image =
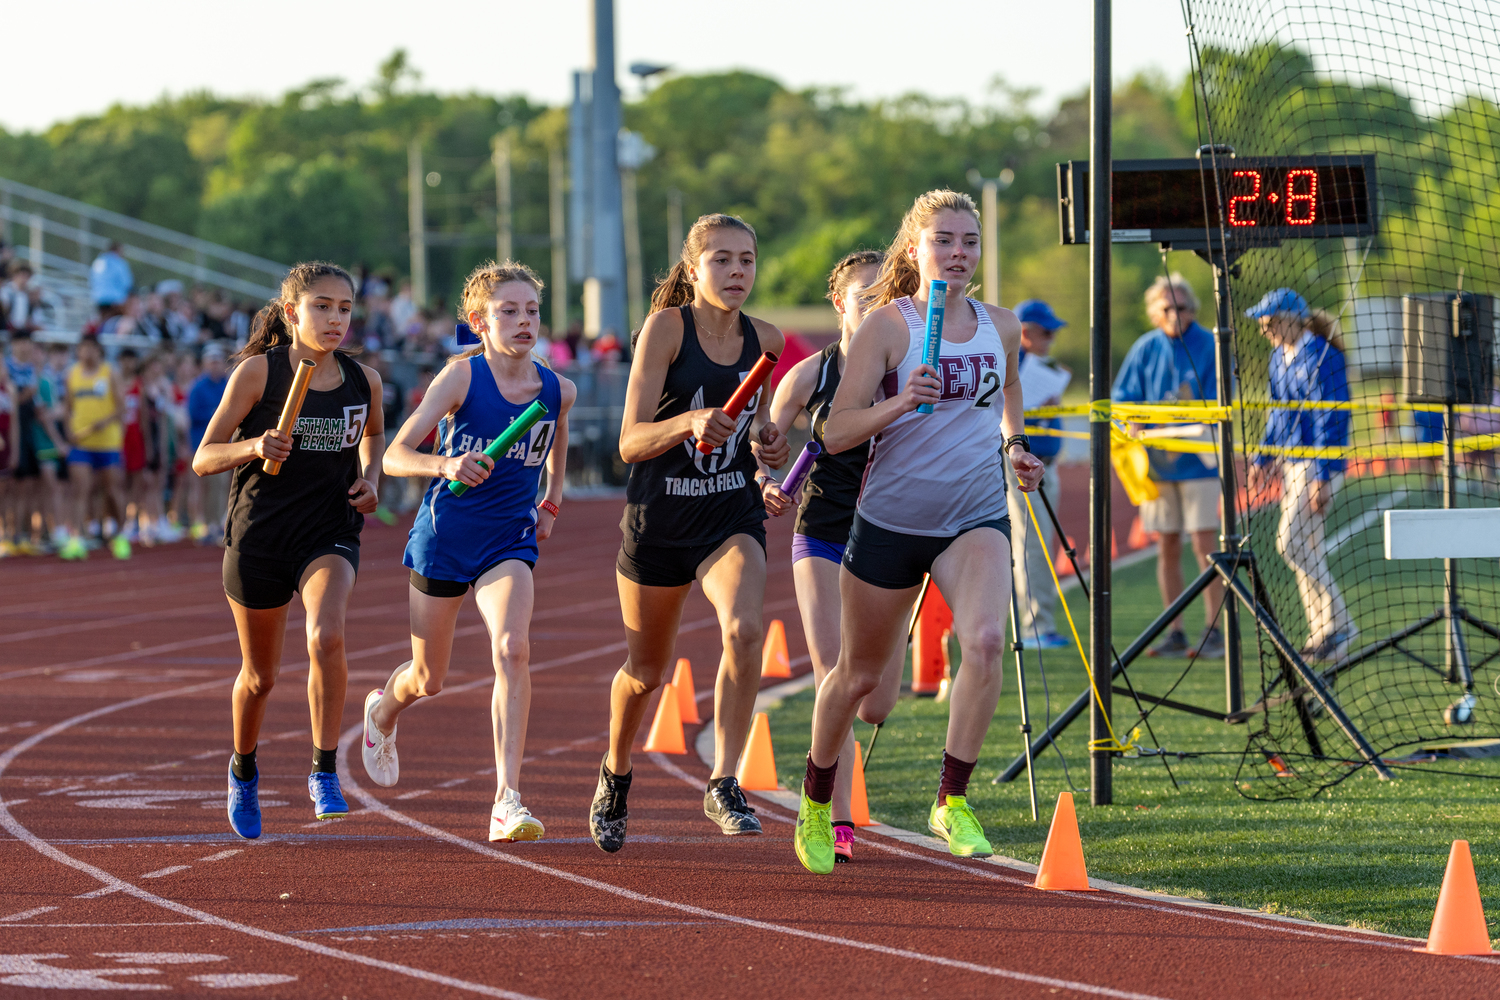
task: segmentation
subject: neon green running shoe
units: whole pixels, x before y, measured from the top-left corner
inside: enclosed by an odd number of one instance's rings
[[[111,551],[114,557],[119,560],[127,560],[131,558],[132,550],[129,540],[125,537],[123,532],[115,535],[110,544]]]
[[[992,846],[985,837],[980,823],[964,797],[949,795],[946,805],[940,805],[935,801],[929,815],[929,828],[934,834],[948,842],[951,854],[961,857],[990,857],[993,853]]]
[[[820,804],[811,800],[803,789],[794,836],[794,847],[799,860],[806,869],[815,874],[829,874],[834,870],[836,857],[834,835],[831,818],[831,803]]]

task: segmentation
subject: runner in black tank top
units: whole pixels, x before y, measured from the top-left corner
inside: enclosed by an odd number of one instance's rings
[[[836,664],[840,646],[840,565],[852,522],[868,453],[868,443],[835,454],[824,451],[814,464],[803,489],[792,545],[793,578],[815,677],[818,684]],[[875,282],[883,255],[874,251],[856,251],[839,262],[830,274],[828,297],[841,318],[840,340],[794,366],[778,386],[770,411],[771,420],[779,426],[789,426],[799,413],[807,413],[812,439],[820,444],[850,342],[864,316],[864,291]],[[838,862],[852,861],[854,830],[850,808],[852,769],[844,769],[834,790],[832,808]],[[864,722],[877,723],[885,720],[899,695],[900,670],[862,701],[859,711]],[[782,517],[795,502],[772,481],[763,487],[767,510]],[[852,731],[840,753],[852,761],[854,752]],[[892,656],[905,660],[904,644]]]
[[[347,330],[354,299],[354,280],[334,264],[297,264],[282,284],[281,294],[257,315],[251,336],[192,462],[200,477],[235,470],[227,522],[223,577],[241,643],[243,662],[233,693],[234,751],[228,778],[230,827],[243,838],[258,838],[261,829],[255,750],[269,692],[276,681],[290,598],[299,591],[305,606],[314,758],[308,786],[317,819],[335,818],[348,812],[336,778],[336,754],[347,683],[343,636],[347,603],[355,580],[363,515],[375,511],[384,434],[379,374],[335,352]],[[304,358],[317,363],[302,410],[290,436],[275,430],[297,366]],[[265,474],[264,460],[282,462],[279,476]]]
[[[629,653],[611,689],[610,749],[603,762],[590,817],[591,834],[600,848],[612,853],[624,846],[632,746],[651,698],[672,664],[683,605],[695,578],[719,613],[724,650],[715,691],[716,760],[704,799],[704,812],[726,835],[757,834],[761,830],[732,773],[747,740],[759,680],[765,567],[763,509],[756,486],[757,456],[777,466],[786,461],[788,443],[774,424],[763,422],[762,389],[736,421],[720,410],[763,351],[780,355],[785,340],[776,328],[739,312],[754,283],[756,252],[754,230],[736,217],[714,215],[701,217],[690,229],[680,258],[653,297],[653,312],[642,328],[632,366],[620,439],[621,458],[633,464],[616,571]],[[695,450],[698,441],[714,447],[709,456]]]

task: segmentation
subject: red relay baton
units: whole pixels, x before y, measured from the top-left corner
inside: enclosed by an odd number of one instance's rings
[[[746,376],[734,393],[722,408],[723,412],[732,420],[736,420],[750,400],[766,381],[778,361],[778,355],[766,351]],[[700,453],[707,455],[712,453],[715,447],[699,440],[696,446]]]

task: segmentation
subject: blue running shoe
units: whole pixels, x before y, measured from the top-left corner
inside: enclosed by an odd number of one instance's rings
[[[247,781],[242,781],[236,778],[231,765],[228,775],[228,801],[227,810],[230,826],[235,833],[244,839],[257,839],[261,834],[261,815],[258,797],[258,775]]]
[[[340,788],[336,774],[316,771],[309,775],[308,782],[309,795],[314,804],[315,817],[320,820],[346,817],[349,810]]]

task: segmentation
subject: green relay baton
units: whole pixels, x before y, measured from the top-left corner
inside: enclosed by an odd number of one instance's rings
[[[483,453],[495,462],[511,448],[540,418],[549,412],[539,399],[532,402],[522,414],[506,428],[504,432],[485,449]],[[448,483],[448,488],[454,496],[461,497],[471,487],[455,479]]]

